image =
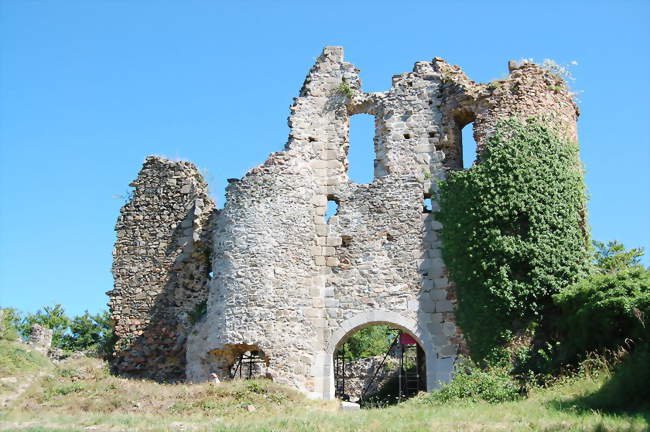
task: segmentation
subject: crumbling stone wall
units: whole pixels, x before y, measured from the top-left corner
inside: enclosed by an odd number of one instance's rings
[[[150,155],[146,160],[136,180],[130,184],[134,189],[129,201],[122,208],[116,225],[117,237],[114,252],[113,273],[115,282],[113,290],[108,292],[110,299],[109,305],[118,340],[113,364],[120,372],[161,379],[183,378],[185,374],[185,343],[187,332],[191,326],[190,315],[207,297],[211,248],[208,241],[210,221],[215,205],[208,195],[207,185],[194,165],[188,162],[174,162]]]
[[[384,359],[384,355],[362,358],[346,363],[344,372],[345,382],[345,394],[349,397],[351,402],[358,402],[363,394],[366,400],[371,399],[382,389],[398,378],[400,370],[397,350],[394,350],[388,357]]]
[[[289,138],[284,151],[271,154],[267,161],[241,178],[229,180],[224,208],[214,212],[209,229],[204,228],[212,207],[197,185],[188,196],[173,188],[162,189],[170,172],[182,172],[181,179],[199,178],[189,166],[156,159],[148,160],[136,182],[150,193],[143,202],[136,196],[133,207],[126,206],[118,224],[118,245],[115,264],[116,289],[111,293],[114,317],[121,323],[120,337],[153,321],[152,297],[137,291],[147,284],[164,311],[188,310],[207,294],[207,315],[192,328],[186,346],[186,378],[195,381],[207,380],[213,372],[226,379],[237,356],[249,350],[260,350],[268,365],[266,371],[274,379],[320,397],[334,397],[332,357],[336,349],[354,330],[384,322],[411,334],[425,351],[428,389],[449,378],[456,356],[465,346],[454,319],[455,292],[441,257],[435,197],[437,183],[450,170],[463,169],[461,129],[472,121],[479,151],[499,119],[545,115],[562,131],[575,138],[577,109],[565,87],[558,87],[553,75],[534,64],[512,65],[510,77],[491,84],[474,84],[458,68],[438,59],[416,63],[412,72],[394,76],[389,91],[364,94],[356,67],[344,61],[341,47],[327,47],[316,61],[291,109]],[[209,244],[213,278],[207,281],[207,254],[184,255],[181,265],[172,265],[185,246],[175,249],[170,260],[147,264],[142,247],[153,241],[174,245],[175,234],[166,227],[185,221],[183,212],[171,212],[162,220],[150,219],[146,238],[139,221],[124,219],[130,215],[155,215],[177,205],[179,209],[202,208],[193,224],[192,251]],[[375,179],[369,184],[355,184],[348,179],[349,116],[362,113],[375,116]],[[176,281],[189,266],[198,266],[190,290],[167,289],[167,279]],[[151,355],[137,349],[141,368],[163,374],[164,356],[150,363]],[[176,322],[166,339],[177,340],[176,334],[184,335],[189,325]],[[336,216],[324,218],[329,200],[338,204]],[[180,375],[181,361],[174,355],[173,368]],[[158,350],[160,340],[150,342],[147,349],[162,351]],[[134,262],[139,271],[128,270]],[[141,240],[140,250],[132,244]]]
[[[29,338],[27,342],[30,345],[37,351],[45,355],[48,355],[52,344],[53,330],[42,326],[38,324],[35,324],[31,326]]]

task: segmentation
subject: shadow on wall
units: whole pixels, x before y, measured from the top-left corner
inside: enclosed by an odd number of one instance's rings
[[[132,338],[122,336],[118,342],[111,363],[113,373],[130,377],[146,378],[161,382],[176,382],[185,380],[186,350],[187,336],[193,325],[191,317],[193,312],[207,301],[207,285],[211,268],[211,259],[207,239],[209,230],[204,230],[201,240],[195,242],[190,239],[184,247],[180,243],[185,238],[183,232],[192,224],[194,216],[194,206],[187,212],[183,221],[177,225],[170,237],[174,240],[166,247],[165,256],[174,255],[180,246],[184,248],[176,258],[167,275],[163,290],[154,297],[152,306],[138,311],[139,315],[150,317],[149,322],[140,335]],[[201,288],[192,290],[199,280]],[[161,268],[166,265],[157,263]],[[142,285],[146,285],[146,281],[142,281]]]

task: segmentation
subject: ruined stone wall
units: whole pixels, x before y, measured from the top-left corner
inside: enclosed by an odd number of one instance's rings
[[[210,267],[209,221],[215,205],[208,196],[207,185],[194,165],[188,162],[174,162],[158,157],[146,157],[142,170],[131,185],[134,189],[131,197],[121,210],[116,227],[117,235],[113,263],[114,289],[108,292],[111,317],[115,324],[115,333],[118,339],[113,365],[120,372],[162,379],[184,378],[185,372],[185,343],[187,331],[191,325],[190,315],[200,303],[206,301]]]
[[[577,121],[579,110],[566,83],[561,77],[538,65],[528,62],[519,63],[510,61],[508,67],[510,73],[508,77],[485,84],[472,82],[457,66],[450,65],[439,58],[435,58],[432,63],[435,70],[440,73],[444,82],[441,109],[444,119],[442,148],[446,149],[447,154],[462,154],[462,143],[461,130],[471,122],[478,153],[482,150],[483,144],[494,132],[498,121],[515,118],[522,120],[536,119],[549,125],[570,140],[577,141]],[[462,159],[456,157],[453,168],[462,169]]]
[[[378,392],[381,389],[391,380],[399,376],[399,359],[395,356],[389,356],[385,360],[383,355],[370,357],[357,359],[346,363],[344,372],[345,382],[345,394],[349,397],[351,402],[358,402],[362,395],[367,398]]]
[[[310,72],[292,109],[290,137],[285,151],[273,154],[266,163],[228,186],[227,202],[216,223],[214,276],[207,316],[189,345],[199,346],[188,360],[188,378],[202,380],[212,372],[224,374],[237,354],[252,347],[265,351],[274,379],[320,395],[332,392],[331,356],[343,337],[340,333],[350,323],[359,321],[355,328],[381,322],[394,324],[415,335],[427,347],[431,371],[430,383],[447,378],[461,338],[453,320],[453,303],[440,254],[433,214],[425,211],[424,204],[434,180],[445,176],[444,154],[436,149],[442,123],[438,108],[440,77],[429,63],[418,63],[414,72],[397,77],[388,93],[362,94],[356,68],[343,61],[342,48],[326,48]],[[356,184],[348,181],[347,166],[349,116],[358,113],[375,114],[377,129],[375,171],[376,179],[370,184]],[[327,201],[338,202],[338,214],[325,221]]]
[[[188,337],[186,375],[191,381],[207,380],[213,372],[226,379],[238,355],[251,350],[262,350],[267,372],[278,381],[321,397],[333,397],[333,353],[355,330],[384,322],[413,335],[425,352],[428,389],[449,378],[455,358],[465,345],[454,318],[455,292],[441,256],[435,197],[437,181],[463,166],[461,129],[472,121],[479,150],[500,119],[546,115],[559,130],[574,138],[577,110],[566,88],[557,86],[556,77],[532,63],[513,67],[509,78],[490,84],[474,84],[458,68],[438,59],[416,63],[412,72],[394,76],[389,91],[364,94],[356,67],[344,61],[341,47],[326,47],[313,66],[291,108],[289,138],[284,151],[272,154],[264,164],[248,172],[243,179],[230,179],[224,209],[211,213],[212,205],[204,194],[204,184],[191,165],[149,158],[136,182],[136,196],[119,217],[115,267],[116,288],[112,293],[112,308],[122,338],[155,322],[173,321],[153,319],[156,301],[175,314],[173,335],[184,335],[188,326],[181,314],[204,297],[208,285],[207,315],[194,326]],[[375,116],[375,179],[369,184],[355,184],[348,179],[349,116],[363,113]],[[194,240],[177,248],[175,233],[168,228],[184,222],[192,226]],[[189,194],[167,183],[170,173],[195,180]],[[123,364],[166,373],[163,357],[152,362],[127,361]],[[213,279],[207,280],[207,255],[196,251],[211,248]],[[325,218],[328,201],[339,205],[335,216]],[[168,254],[160,254],[160,247],[151,245],[172,245]],[[159,350],[160,340],[152,340],[147,349]],[[171,371],[182,365],[174,353]],[[153,357],[137,348],[138,359]],[[146,214],[147,225],[134,217]],[[205,229],[209,214],[213,214],[209,230]]]

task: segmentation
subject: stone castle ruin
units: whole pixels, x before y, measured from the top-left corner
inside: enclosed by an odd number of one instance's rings
[[[321,398],[334,398],[334,352],[357,329],[376,324],[389,324],[413,337],[423,352],[427,390],[450,378],[456,356],[463,348],[463,339],[454,319],[455,293],[441,256],[435,200],[436,181],[463,167],[461,129],[471,123],[479,157],[482,145],[500,119],[548,116],[560,130],[575,139],[578,110],[566,88],[558,84],[558,77],[533,63],[509,64],[509,77],[489,84],[474,83],[458,68],[439,58],[415,64],[412,72],[394,76],[389,91],[364,94],[356,67],[344,61],[341,47],[326,47],[312,68],[291,108],[289,138],[284,150],[271,154],[263,164],[251,170],[241,179],[229,179],[224,207],[218,210],[207,192],[207,184],[193,164],[149,156],[132,184],[133,194],[118,218],[113,268],[114,284],[109,303],[118,339],[113,366],[121,373],[164,380],[205,381],[213,374],[228,380],[243,357],[253,355],[259,360],[255,367],[274,380]],[[370,184],[355,184],[348,179],[349,117],[361,113],[375,116],[374,179]],[[336,214],[326,219],[327,203],[337,205]]]

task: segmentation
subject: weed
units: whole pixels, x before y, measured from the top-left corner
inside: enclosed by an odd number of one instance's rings
[[[353,90],[347,82],[343,81],[342,80],[341,84],[334,89],[334,92],[345,96],[348,98],[352,98],[353,96]]]

